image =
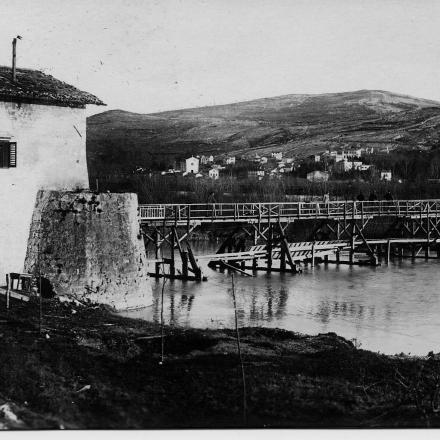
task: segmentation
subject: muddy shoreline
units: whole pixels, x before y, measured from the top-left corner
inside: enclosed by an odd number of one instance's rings
[[[3,345],[0,355],[0,423],[3,428],[23,429],[36,428],[68,429],[85,428],[179,428],[282,427],[414,427],[439,426],[440,357],[432,353],[424,357],[389,356],[358,349],[350,342],[332,333],[310,336],[277,329],[245,328],[240,330],[246,385],[246,418],[244,418],[241,367],[237,352],[236,335],[233,330],[164,329],[164,359],[161,363],[161,329],[157,324],[120,317],[101,307],[85,307],[48,300],[44,301],[40,321],[40,308],[38,302],[22,303],[13,300],[9,312],[0,298],[0,332]]]

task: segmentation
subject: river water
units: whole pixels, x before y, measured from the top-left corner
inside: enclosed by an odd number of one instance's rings
[[[235,274],[235,280],[239,326],[253,326],[276,327],[307,334],[334,332],[348,339],[355,339],[357,345],[363,348],[388,354],[403,353],[426,355],[429,351],[440,352],[440,260],[404,259],[374,267],[325,264],[305,268],[301,275],[258,272],[253,278]],[[234,321],[231,276],[227,271],[223,273],[211,269],[203,265],[203,272],[209,279],[205,282],[187,282],[166,280],[164,288],[164,320],[167,325],[203,328],[234,328]],[[125,313],[126,316],[160,322],[162,280],[152,279],[154,302],[152,306],[144,309]],[[202,244],[195,247],[195,254],[214,253],[217,245]]]

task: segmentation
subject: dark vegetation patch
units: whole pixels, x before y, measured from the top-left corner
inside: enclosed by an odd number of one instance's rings
[[[158,325],[113,315],[103,307],[86,308],[45,299],[41,323],[38,303],[13,303],[10,310],[6,311],[4,301],[0,300],[0,332],[3,344],[0,353],[0,405],[7,401],[21,422],[18,427],[0,411],[0,423],[10,427],[39,428],[112,428],[247,427],[384,427],[439,426],[438,403],[440,368],[439,357],[431,353],[425,358],[386,356],[358,349],[350,342],[332,333],[308,336],[277,329],[246,328],[240,329],[247,386],[247,421],[243,420],[241,375],[234,330],[214,331],[165,327],[164,360],[161,364],[161,331]]]

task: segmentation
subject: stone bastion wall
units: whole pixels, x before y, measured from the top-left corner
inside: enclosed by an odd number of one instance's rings
[[[146,307],[152,304],[152,293],[147,271],[146,255],[137,217],[137,196],[133,194],[95,194],[91,192],[53,191],[40,190],[37,195],[37,200],[32,219],[24,268],[25,272],[43,276],[49,279],[57,295],[75,298],[81,301],[106,304],[118,310]]]

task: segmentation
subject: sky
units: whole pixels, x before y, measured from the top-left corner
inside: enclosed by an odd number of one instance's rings
[[[379,89],[440,101],[440,0],[150,0],[0,0],[0,64],[11,65],[11,39],[17,35],[23,36],[17,46],[17,66],[41,70],[98,96],[112,109],[116,108],[142,113],[219,104],[294,93],[323,93],[370,89]],[[89,113],[102,112],[103,108],[91,106]]]

